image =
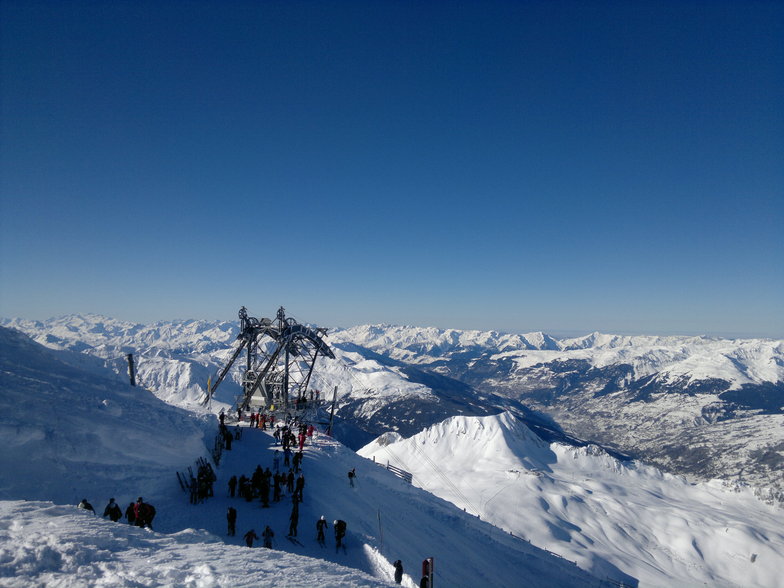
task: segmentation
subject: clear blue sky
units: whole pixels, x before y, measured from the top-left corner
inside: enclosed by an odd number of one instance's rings
[[[271,316],[280,304],[300,320],[326,326],[385,323],[511,331],[725,334],[784,337],[784,3],[747,1],[649,2],[395,2],[3,1],[0,7],[2,66],[0,316],[38,318],[88,311],[140,322],[178,318],[234,318],[241,304],[257,316]]]

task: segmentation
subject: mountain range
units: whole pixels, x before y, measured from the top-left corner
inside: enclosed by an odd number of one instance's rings
[[[383,325],[365,325],[328,330],[326,340],[336,353],[336,360],[320,359],[312,384],[329,400],[337,388],[336,409],[345,442],[356,450],[386,430],[411,435],[448,417],[458,415],[486,416],[510,410],[545,438],[600,445],[616,455],[641,460],[694,481],[720,479],[726,483],[751,486],[764,500],[780,502],[784,495],[784,340],[667,336],[625,336],[595,333],[575,338],[559,339],[540,332],[521,334]],[[127,370],[124,354],[135,353],[140,383],[172,404],[190,404],[203,395],[208,378],[226,364],[238,332],[238,324],[226,321],[175,321],[141,325],[95,315],[81,315],[38,321],[4,319],[1,324],[24,332],[43,345],[101,359],[122,378]],[[216,401],[231,405],[241,389],[237,370],[219,389]]]
[[[239,374],[233,372],[208,409],[199,405],[207,379],[225,364],[235,345],[237,325],[221,321],[179,321],[139,325],[87,314],[43,321],[5,320],[1,323],[28,335],[0,328],[3,470],[10,473],[0,491],[0,579],[18,578],[17,586],[53,581],[98,585],[110,576],[119,585],[144,577],[146,582],[218,585],[284,585],[317,567],[328,585],[380,585],[391,577],[390,562],[401,554],[407,564],[434,553],[448,585],[511,585],[525,578],[530,585],[659,585],[775,586],[784,550],[781,509],[758,500],[775,501],[775,475],[755,484],[732,475],[743,451],[715,460],[716,448],[732,441],[745,450],[781,442],[781,411],[739,404],[719,418],[695,421],[691,413],[709,402],[732,402],[724,393],[780,387],[781,341],[595,335],[560,340],[540,333],[520,335],[379,325],[330,330],[327,339],[337,359],[320,359],[312,382],[326,400],[315,420],[323,423],[336,389],[337,438],[378,464],[388,462],[413,474],[413,488],[323,435],[307,450],[306,463],[314,503],[305,505],[308,518],[337,511],[353,521],[352,541],[362,544],[365,555],[333,558],[303,537],[301,547],[280,539],[275,548],[292,554],[282,559],[261,558],[264,573],[239,579],[232,568],[257,564],[220,537],[226,498],[218,498],[192,511],[170,473],[210,448],[211,413],[230,407],[239,389]],[[690,441],[701,430],[717,476],[688,473],[675,459],[658,468],[621,443],[601,443],[578,428],[599,425],[578,400],[581,396],[592,411],[607,401],[606,426],[623,414],[638,421],[641,435],[653,427],[646,419],[671,419],[670,437]],[[92,523],[46,501],[73,505],[83,495],[117,495],[122,503],[138,492],[153,496],[162,513],[160,536],[139,537],[129,528],[102,527],[96,540]],[[270,435],[250,430],[217,470],[220,485],[231,472],[265,460],[275,451]],[[136,356],[140,387],[128,386],[126,353]],[[346,494],[345,470],[358,471],[356,494]],[[286,512],[268,512],[276,530],[285,525]],[[295,553],[330,560],[322,568]],[[155,564],[140,567],[128,549]],[[413,586],[419,577],[409,569],[403,584]],[[232,563],[229,567],[210,559],[210,552]],[[418,487],[444,500],[433,503]],[[608,373],[625,373],[610,384]],[[354,577],[337,563],[358,570]]]

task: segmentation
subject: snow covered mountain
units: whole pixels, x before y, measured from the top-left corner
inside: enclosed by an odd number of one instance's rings
[[[351,341],[356,349],[410,363],[459,381],[485,393],[493,393],[523,402],[528,408],[548,415],[567,433],[657,465],[670,472],[687,475],[693,480],[726,479],[754,486],[763,498],[782,501],[784,492],[784,340],[731,340],[702,337],[634,337],[596,334],[560,341],[539,333],[523,335],[381,326],[363,326],[334,332],[330,340]]]
[[[749,491],[730,492],[726,486],[715,482],[694,484],[637,462],[617,460],[596,446],[578,448],[560,443],[545,443],[510,413],[484,417],[452,417],[407,439],[389,432],[359,451],[360,455],[413,472],[414,483],[513,534],[556,553],[599,576],[615,577],[613,566],[649,586],[776,586],[784,563],[784,511],[759,502]]]
[[[696,480],[723,479],[754,486],[765,499],[782,500],[784,493],[784,340],[736,340],[702,337],[617,336],[596,333],[583,337],[559,340],[542,333],[514,334],[381,325],[367,325],[329,331],[327,340],[337,355],[337,361],[320,359],[312,384],[328,398],[337,385],[337,413],[344,421],[343,438],[351,447],[359,448],[383,431],[392,430],[409,436],[452,415],[485,416],[507,410],[526,417],[526,423],[541,434],[577,437]],[[43,345],[102,358],[118,375],[126,373],[125,353],[136,353],[140,382],[165,401],[187,407],[202,394],[208,377],[224,366],[239,328],[235,322],[183,321],[139,325],[88,314],[40,321],[2,320],[2,324],[21,330]],[[239,391],[237,371],[220,387],[217,400],[230,405]]]
[[[530,577],[530,586],[611,585],[568,561],[509,534],[404,481],[319,432],[306,448],[303,468],[307,481],[300,509],[300,532],[297,540],[286,540],[291,500],[263,509],[258,502],[229,498],[226,483],[231,475],[250,474],[257,465],[272,467],[276,448],[270,432],[243,427],[244,433],[224,455],[216,472],[215,496],[199,504],[190,504],[174,476],[204,454],[218,428],[215,416],[168,405],[142,388],[132,388],[108,370],[75,367],[72,352],[46,349],[17,332],[0,327],[0,440],[3,474],[0,489],[0,585],[130,586],[147,585],[186,586],[391,586],[393,559],[406,561],[405,586],[414,587],[419,582],[419,563],[425,556],[437,559],[437,578],[444,586],[514,585],[521,576]],[[100,512],[110,496],[123,506],[140,496],[156,506],[155,532],[110,522],[74,506],[86,496]],[[315,541],[315,521],[323,514],[348,521],[347,551],[333,551],[331,538],[323,548]],[[259,532],[268,524],[276,532],[272,550],[244,548],[242,534],[253,527]],[[226,537],[226,510],[231,505],[238,510],[238,537]],[[358,476],[355,488],[348,487],[346,472],[355,467]],[[617,571],[612,578],[625,579],[626,575]]]

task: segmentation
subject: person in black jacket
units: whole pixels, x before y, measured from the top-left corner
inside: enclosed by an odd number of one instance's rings
[[[103,515],[104,519],[108,515],[113,522],[117,522],[122,516],[122,511],[115,501],[112,497],[109,502],[105,508]]]
[[[96,514],[92,505],[88,502],[86,498],[85,498],[78,504],[78,508],[92,512],[94,515]]]
[[[336,551],[341,547],[345,547],[343,544],[343,539],[346,533],[346,522],[342,520],[336,520],[333,522],[336,544]]]
[[[136,517],[135,516],[135,503],[131,501],[125,511],[125,516],[129,524],[134,525]]]
[[[251,530],[247,532],[244,536],[244,538],[248,547],[252,547],[253,546],[253,542],[254,540],[258,540],[259,538],[255,533],[255,532],[252,528]]]
[[[237,511],[232,507],[228,507],[227,515],[228,529],[227,535],[231,536],[235,536],[236,532],[236,527]]]
[[[296,501],[293,505],[292,511],[290,517],[290,522],[289,537],[297,537],[298,516],[299,517],[298,507],[298,503]]]
[[[325,543],[325,530],[328,526],[327,522],[324,515],[322,515],[316,524],[317,532],[317,541],[323,546]]]
[[[402,580],[403,572],[403,566],[401,560],[396,560],[393,564],[395,570],[394,573],[394,579],[397,584],[401,584]]]
[[[264,539],[264,547],[271,549],[272,547],[272,538],[274,537],[274,533],[270,527],[267,525],[262,535]]]

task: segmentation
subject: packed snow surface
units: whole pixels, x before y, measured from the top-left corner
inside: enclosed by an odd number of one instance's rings
[[[0,501],[0,586],[26,588],[31,586],[163,586],[198,588],[217,586],[245,587],[266,586],[382,587],[390,584],[342,565],[276,550],[251,549],[224,543],[221,537],[202,530],[188,528],[172,533],[157,533],[120,523],[114,523],[73,507],[33,501]]]
[[[620,462],[593,445],[582,448],[546,443],[508,413],[487,417],[452,417],[407,439],[387,433],[361,450],[358,454],[411,471],[415,484],[520,537],[560,555],[599,576],[613,576],[613,566],[639,581],[641,585],[780,586],[784,560],[784,511],[761,503],[748,491],[733,492],[719,483],[693,484],[636,462]]]

